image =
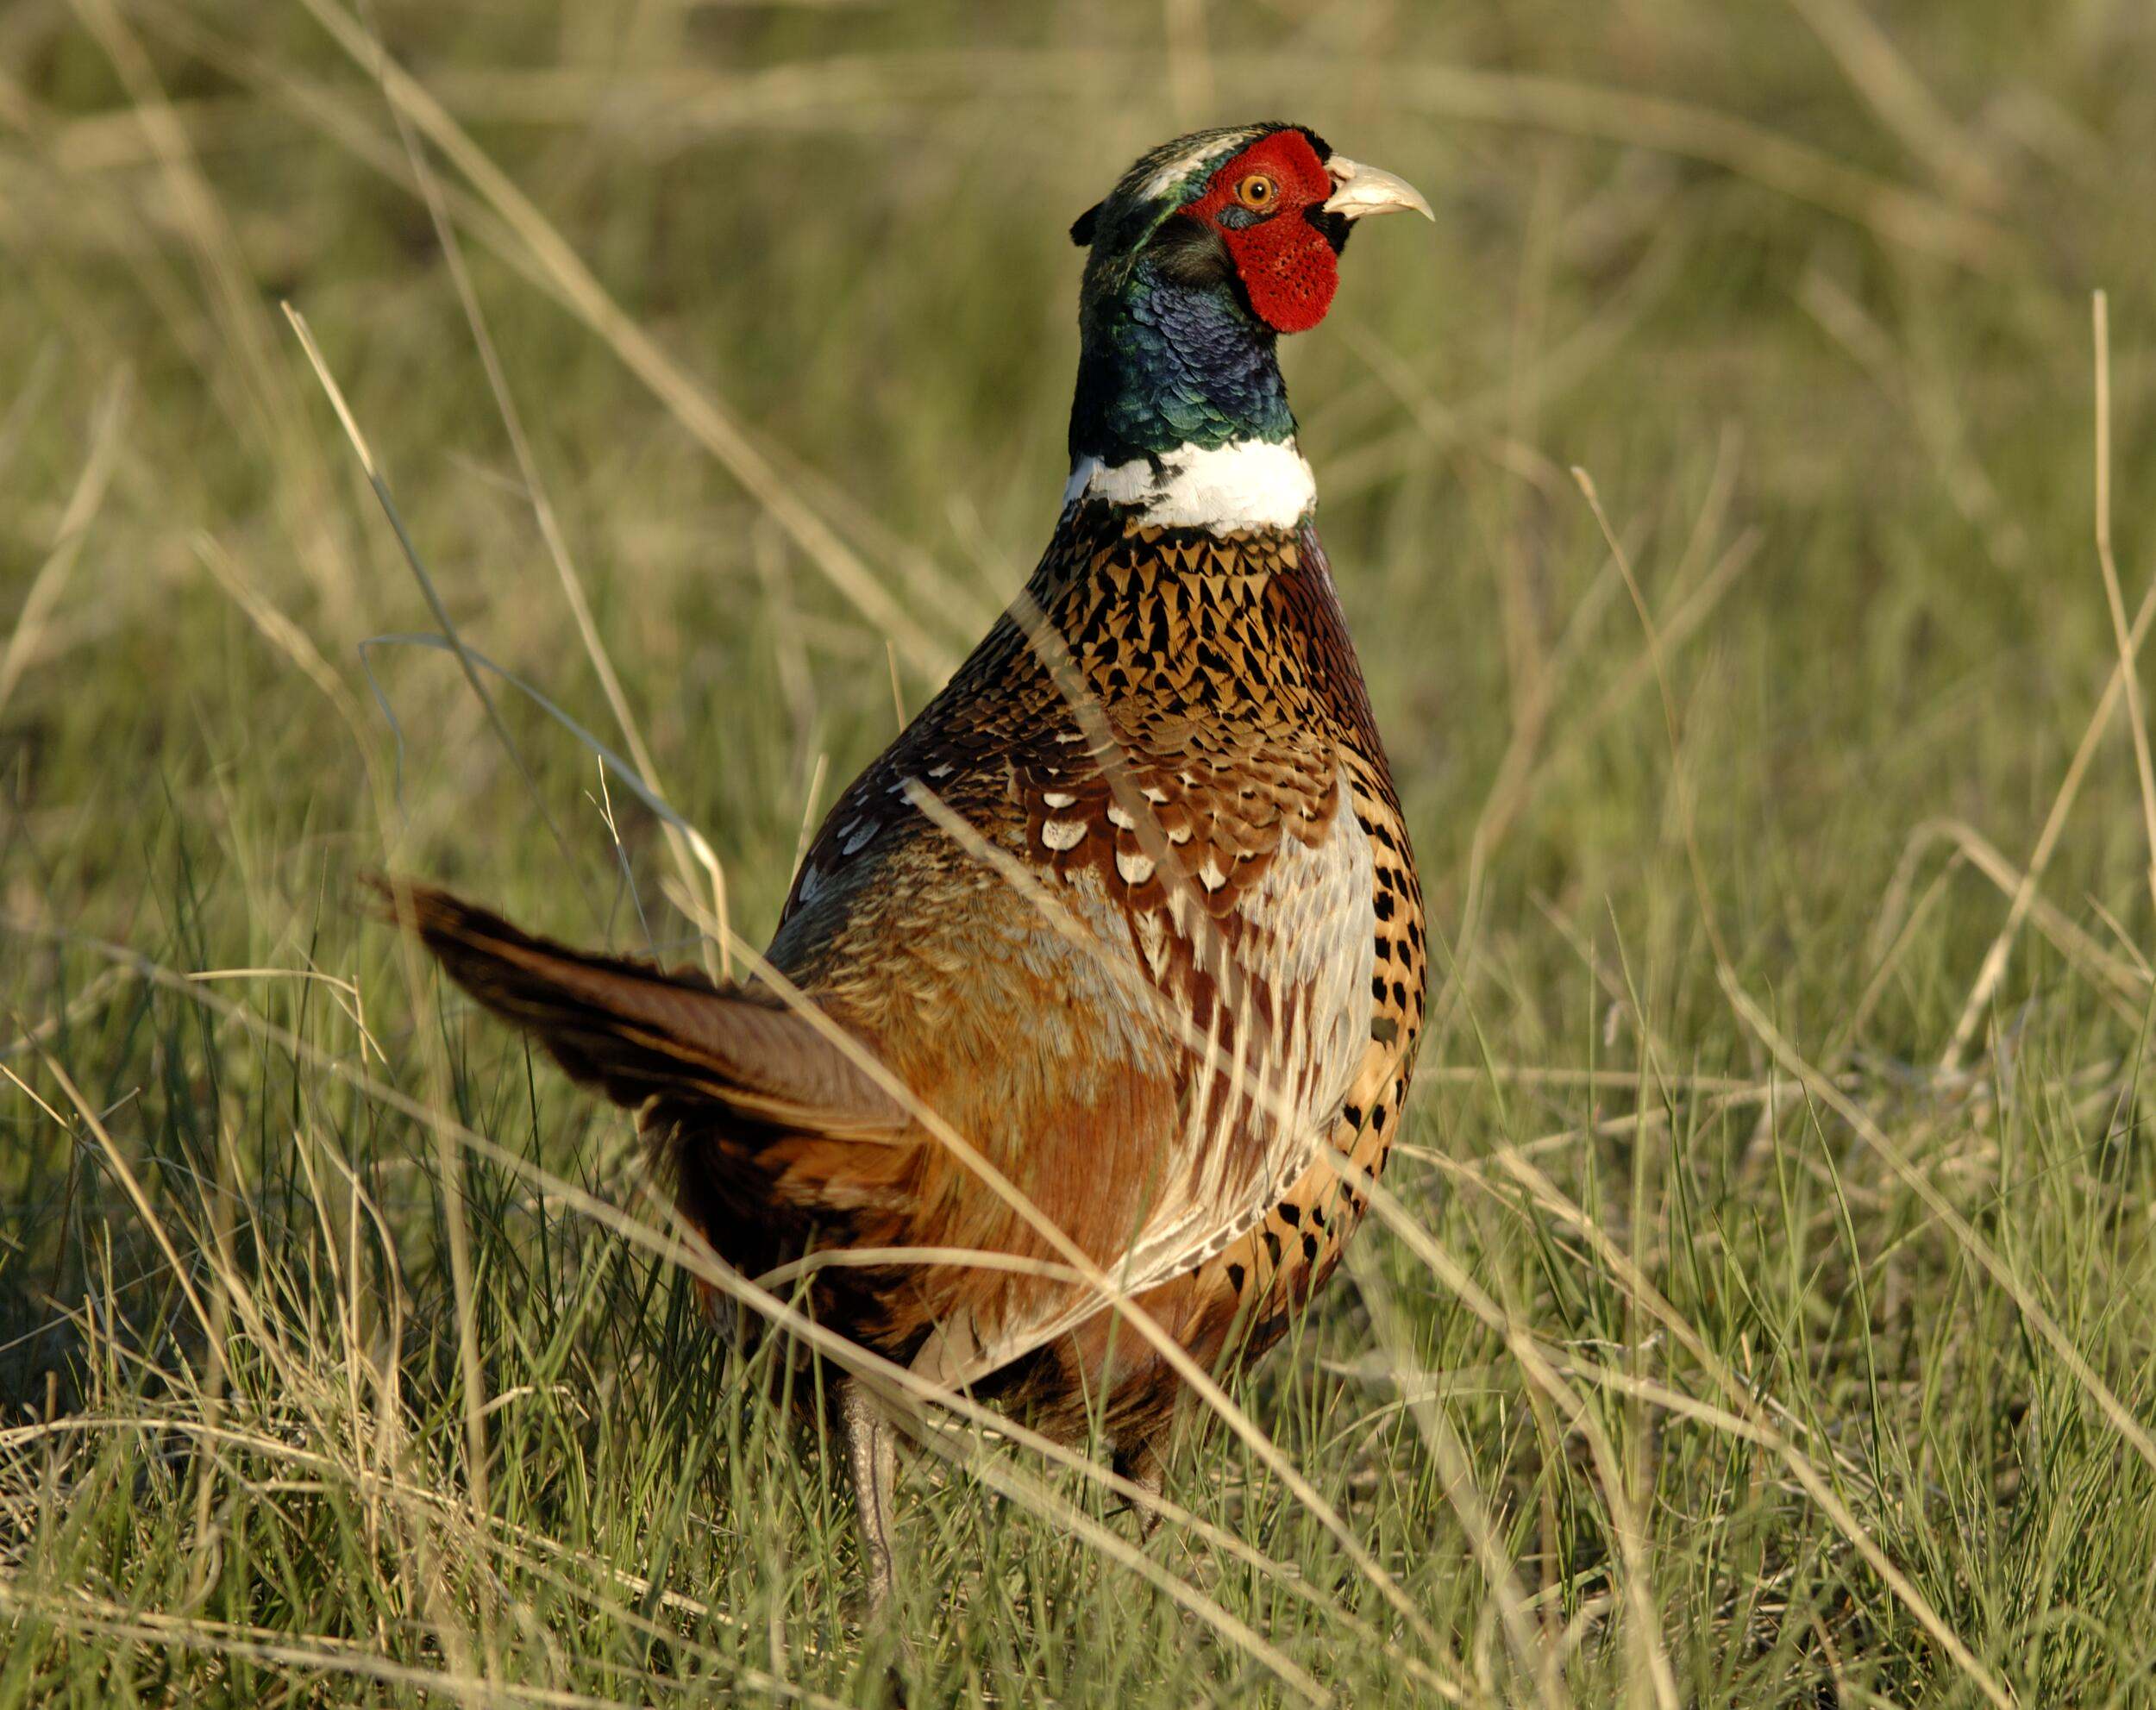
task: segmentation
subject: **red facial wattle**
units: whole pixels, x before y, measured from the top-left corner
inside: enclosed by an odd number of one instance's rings
[[[1325,316],[1338,284],[1338,255],[1327,237],[1306,215],[1328,200],[1335,188],[1315,148],[1300,130],[1287,129],[1270,134],[1217,170],[1202,197],[1184,207],[1183,214],[1213,227],[1225,241],[1254,310],[1279,333],[1296,333],[1312,329]],[[1261,178],[1275,186],[1261,215],[1245,204],[1239,189]]]

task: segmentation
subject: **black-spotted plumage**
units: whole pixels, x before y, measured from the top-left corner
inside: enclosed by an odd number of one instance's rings
[[[1246,1347],[1269,1344],[1285,1309],[1328,1271],[1360,1206],[1334,1207],[1336,1180],[1319,1141],[1379,1167],[1420,1030],[1424,957],[1420,890],[1382,747],[1314,529],[1210,531],[1155,528],[1089,502],[1074,506],[1021,600],[905,734],[836,804],[803,866],[770,954],[1106,1268],[1148,1256],[1131,1281],[1167,1290],[1150,1305],[1194,1348],[1217,1352],[1238,1315],[1251,1322]],[[913,1362],[939,1332],[936,1375],[1022,1393],[1051,1427],[1077,1432],[1089,1396],[1126,1435],[1151,1436],[1166,1424],[1177,1385],[1138,1337],[1121,1335],[1119,1370],[1103,1369],[1108,1328],[1082,1288],[954,1267],[874,1278],[890,1319],[870,1332],[893,1357]],[[911,1203],[855,1206],[840,1238],[862,1246],[927,1240],[912,1206],[965,1204],[936,1240],[1054,1260],[1055,1252],[1000,1200],[968,1191],[965,1168],[930,1142],[900,1189]],[[916,804],[922,790],[1038,884],[1016,887]],[[1282,1201],[1314,1211],[1275,1263],[1262,1233]],[[1076,1337],[1012,1369],[1053,1329]],[[1181,1246],[1151,1238],[1160,1226],[1187,1231]]]

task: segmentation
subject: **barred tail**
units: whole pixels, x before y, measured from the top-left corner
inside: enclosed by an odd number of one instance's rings
[[[749,1125],[837,1140],[887,1138],[906,1127],[906,1113],[842,1047],[807,1017],[768,995],[736,986],[718,986],[693,970],[667,971],[642,960],[583,953],[526,933],[505,919],[442,890],[400,880],[380,886],[393,917],[416,933],[460,986],[491,1011],[536,1037],[569,1074],[630,1109],[654,1099],[706,1105]]]

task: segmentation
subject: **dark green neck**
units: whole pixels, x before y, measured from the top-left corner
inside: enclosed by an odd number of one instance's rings
[[[1069,445],[1074,461],[1090,455],[1110,467],[1140,458],[1156,459],[1184,445],[1212,448],[1242,440],[1287,441],[1295,429],[1275,356],[1276,334],[1257,319],[1225,282],[1184,283],[1166,278],[1147,260],[1140,260],[1114,295],[1086,301],[1081,310],[1081,348]]]

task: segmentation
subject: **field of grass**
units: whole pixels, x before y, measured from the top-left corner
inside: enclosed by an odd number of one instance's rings
[[[2156,1153],[2147,1124],[2156,804],[2132,650],[2156,589],[2156,14],[2141,0],[1663,0],[1084,6],[14,0],[0,9],[0,1704],[874,1702],[895,1669],[915,1704],[2122,1705],[2156,1702]],[[1308,1322],[1232,1391],[1273,1449],[1218,1427],[1170,1469],[1180,1517],[1149,1543],[1081,1473],[950,1426],[908,1467],[895,1619],[863,1632],[849,1505],[770,1388],[717,1344],[618,1113],[576,1093],[367,918],[360,876],[390,867],[452,882],[562,936],[698,958],[717,917],[761,944],[809,825],[949,670],[1031,567],[1058,502],[1079,261],[1064,229],[1143,147],[1195,123],[1281,116],[1413,181],[1439,215],[1358,237],[1331,320],[1286,353],[1330,548],[1420,851],[1439,982],[1392,1196]],[[410,537],[402,547],[285,304],[310,334]],[[596,752],[603,742],[708,841],[709,867]]]

